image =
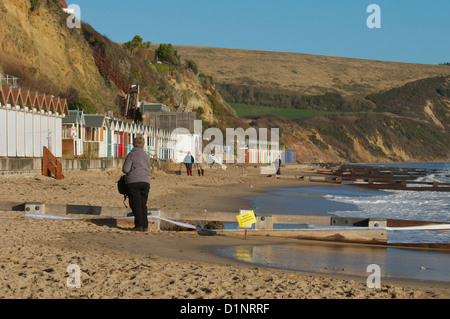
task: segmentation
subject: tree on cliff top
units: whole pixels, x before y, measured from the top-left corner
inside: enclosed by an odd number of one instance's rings
[[[136,51],[137,50],[143,48],[150,48],[151,44],[151,42],[150,41],[144,42],[142,37],[136,34],[132,41],[126,42],[123,46],[124,48],[130,50],[133,56]]]

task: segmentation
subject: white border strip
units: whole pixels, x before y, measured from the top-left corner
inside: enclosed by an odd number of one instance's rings
[[[424,230],[438,231],[441,230],[450,230],[450,224],[439,224],[437,225],[416,226],[408,227],[357,227],[353,226],[339,227],[333,226],[316,228],[294,229],[270,229],[266,231],[325,231],[354,230],[376,230],[399,231]],[[206,231],[219,231],[223,232],[230,231],[238,231],[241,229],[231,230],[212,230],[204,229],[201,227],[190,224],[179,222],[174,221],[155,215],[148,215],[148,219],[158,219],[170,223],[174,225],[191,229]],[[29,213],[25,213],[24,218],[28,218],[48,220],[84,220],[81,218],[67,217],[61,216]],[[5,219],[18,219],[21,217],[0,217],[0,218]],[[113,218],[116,219],[132,219],[135,217],[123,217],[121,218]],[[247,230],[250,231],[257,231],[258,229],[253,230]]]

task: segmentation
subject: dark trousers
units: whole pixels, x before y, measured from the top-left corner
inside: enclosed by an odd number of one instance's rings
[[[147,206],[147,202],[150,188],[150,184],[146,183],[132,183],[127,185],[127,190],[128,188],[127,194],[129,198],[129,203],[133,214],[135,218],[135,227],[139,227],[148,228]]]
[[[187,169],[187,174],[188,176],[192,176],[192,167],[186,167]]]

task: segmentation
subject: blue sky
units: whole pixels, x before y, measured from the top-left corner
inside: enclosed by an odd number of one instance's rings
[[[116,42],[125,42],[131,40],[136,34],[153,43],[170,43],[175,44],[303,53],[402,62],[436,64],[450,61],[450,0],[369,0],[180,0],[131,0],[127,1],[111,0],[68,0],[68,4],[77,4],[81,10],[81,19],[90,24],[98,31]],[[381,28],[369,29],[366,22],[371,13],[365,12],[370,4],[377,4],[381,10]]]

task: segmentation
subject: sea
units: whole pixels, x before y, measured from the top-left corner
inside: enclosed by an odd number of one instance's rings
[[[378,247],[360,247],[319,243],[310,244],[298,243],[300,244],[278,245],[215,247],[213,252],[223,256],[258,265],[294,270],[323,273],[346,274],[358,276],[368,276],[367,267],[373,264],[380,266],[383,276],[388,278],[445,282],[450,283],[450,252],[418,250]],[[291,188],[268,188],[266,195],[247,198],[252,204],[256,214],[287,214],[376,218],[418,220],[444,222],[450,222],[450,193],[437,191],[391,190],[375,190],[344,184],[342,185],[318,186]],[[424,170],[426,174],[414,179],[420,182],[437,182],[450,183],[450,162],[430,163],[369,164],[373,166],[410,170]],[[450,232],[416,230],[400,231],[388,230],[388,243],[450,243]],[[278,229],[283,228],[290,229],[293,225],[277,225]],[[225,227],[232,230],[237,225],[229,223]],[[312,226],[295,225],[296,229]]]

